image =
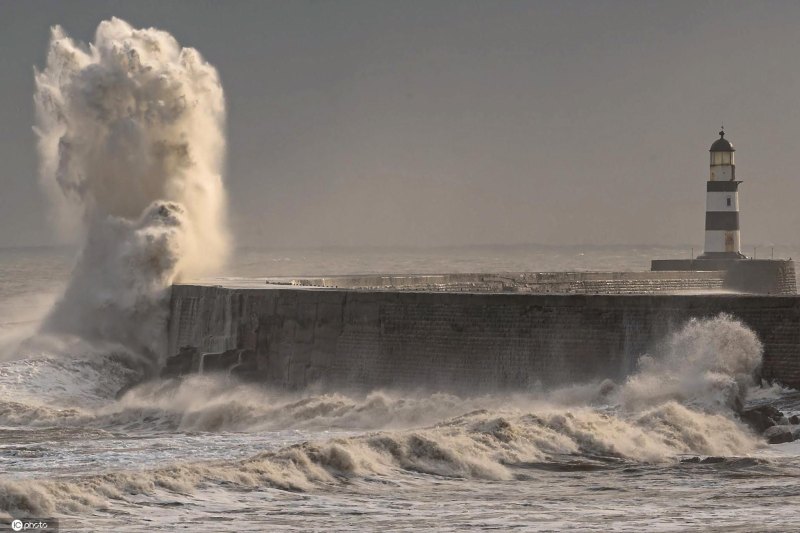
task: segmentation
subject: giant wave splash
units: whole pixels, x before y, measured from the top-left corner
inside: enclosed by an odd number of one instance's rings
[[[99,23],[93,43],[84,46],[71,40],[59,26],[53,28],[45,69],[35,72],[35,99],[41,185],[53,205],[56,225],[83,241],[82,251],[64,295],[43,323],[44,334],[74,335],[96,346],[110,347],[134,355],[151,368],[164,350],[168,288],[178,278],[206,273],[223,265],[228,249],[223,181],[225,108],[222,88],[216,70],[193,49],[181,47],[169,33],[155,29],[135,29],[118,18]]]

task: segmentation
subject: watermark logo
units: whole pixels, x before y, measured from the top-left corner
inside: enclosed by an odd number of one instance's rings
[[[9,523],[0,523],[0,531],[27,532],[38,532],[57,533],[59,530],[58,520],[53,518],[24,518],[22,519],[14,519]],[[6,529],[10,526],[10,529]]]

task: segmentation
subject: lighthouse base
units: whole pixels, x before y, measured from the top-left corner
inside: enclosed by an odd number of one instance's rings
[[[718,259],[727,260],[736,260],[747,259],[747,257],[739,252],[706,252],[696,258],[698,260],[720,260]]]
[[[677,260],[652,260],[651,265],[651,271],[725,271],[724,285],[726,289],[743,293],[760,294],[788,295],[797,293],[797,285],[794,262],[790,260],[765,260],[747,259],[743,257],[729,256],[721,253],[710,258],[708,253],[695,259]]]

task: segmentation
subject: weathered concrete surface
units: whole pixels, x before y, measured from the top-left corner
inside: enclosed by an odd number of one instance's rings
[[[267,280],[274,284],[288,284],[294,286],[337,288],[364,290],[397,290],[453,292],[511,292],[577,294],[632,294],[673,293],[724,290],[726,271],[707,271],[689,272],[685,271],[587,272],[514,272],[489,274],[473,273],[386,275],[353,275],[324,277],[280,278]]]
[[[798,293],[796,287],[797,282],[794,262],[790,260],[754,259],[696,259],[676,260],[652,260],[650,269],[655,272],[668,272],[684,271],[683,274],[694,276],[700,271],[714,271],[723,273],[723,287],[729,290],[746,293],[759,294],[790,295]]]
[[[425,386],[454,390],[523,389],[537,384],[552,385],[602,378],[620,378],[633,370],[638,357],[691,317],[712,316],[724,311],[742,320],[756,332],[765,346],[763,377],[800,388],[800,298],[777,296],[709,295],[574,295],[439,293],[288,288],[236,289],[208,286],[180,285],[173,287],[169,353],[176,354],[184,346],[194,346],[202,352],[224,354],[236,349],[254,356],[253,373],[266,382],[290,388],[304,387],[320,381],[336,386],[367,387],[406,387]]]

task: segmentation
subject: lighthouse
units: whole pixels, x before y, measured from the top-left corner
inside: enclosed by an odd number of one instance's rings
[[[736,180],[735,167],[735,150],[731,142],[725,138],[724,128],[710,147],[710,172],[706,188],[705,238],[703,254],[695,258],[679,259],[654,259],[651,263],[651,272],[683,273],[682,281],[686,290],[719,290],[756,294],[780,294],[785,295],[797,293],[794,262],[790,259],[759,259],[745,257],[741,252],[739,217],[739,203],[738,188],[741,182]]]
[[[704,253],[697,259],[740,259],[745,257],[741,252],[739,220],[739,206],[738,187],[741,182],[736,180],[735,171],[735,150],[731,142],[726,138],[723,130],[719,132],[720,137],[710,146],[710,175],[707,185]]]

